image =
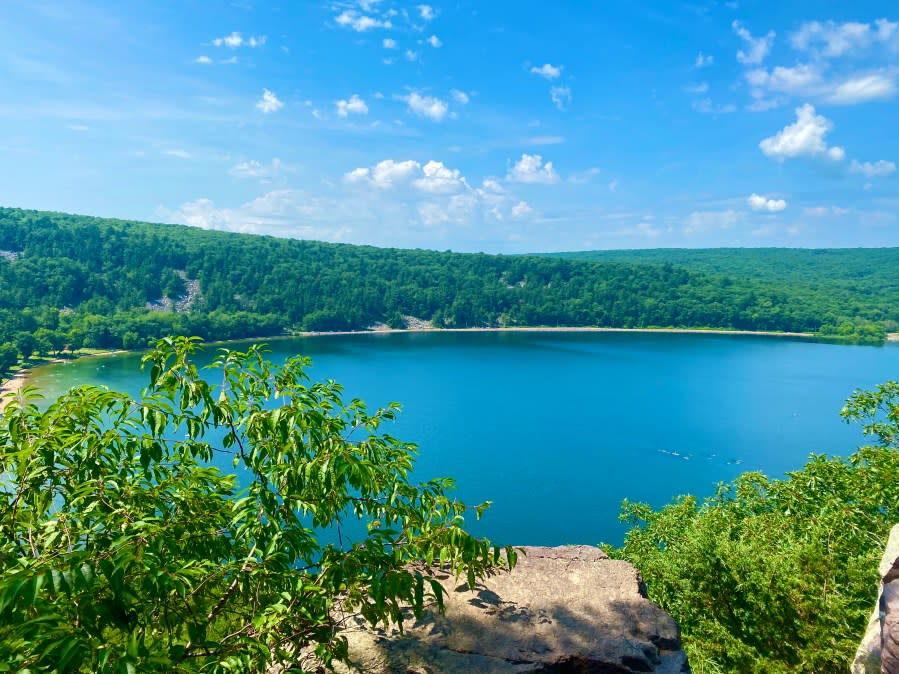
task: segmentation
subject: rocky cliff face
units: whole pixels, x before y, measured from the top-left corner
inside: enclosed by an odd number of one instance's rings
[[[447,591],[446,613],[426,612],[422,620],[406,623],[404,636],[395,630],[373,630],[360,622],[346,630],[353,667],[338,671],[371,674],[458,674],[466,673],[503,674],[522,673],[623,674],[642,672],[673,674],[690,671],[682,649],[679,630],[672,618],[647,599],[640,574],[627,562],[611,560],[595,547],[576,546],[552,548],[528,547],[523,549],[514,571],[497,573],[472,589],[447,575],[439,579]]]
[[[857,653],[852,669],[852,674],[899,674],[899,524],[892,529],[879,569],[881,580],[879,596],[865,635]]]

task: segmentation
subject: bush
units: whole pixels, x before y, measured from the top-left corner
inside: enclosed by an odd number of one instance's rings
[[[842,413],[847,420],[863,420],[865,433],[879,437],[877,446],[864,447],[847,459],[813,455],[804,468],[775,481],[759,473],[742,474],[733,484],[720,486],[715,496],[700,504],[692,495],[683,497],[657,511],[645,504],[624,502],[621,519],[633,524],[621,549],[605,548],[614,556],[632,561],[643,573],[651,598],[672,614],[682,629],[691,665],[698,674],[713,672],[808,672],[847,672],[876,598],[878,562],[891,526],[899,519],[899,384],[891,381],[872,392],[855,392]]]
[[[212,367],[220,384],[213,387],[200,378],[191,358],[197,347],[194,339],[164,339],[143,360],[150,368],[150,386],[140,400],[98,387],[75,388],[41,412],[34,404],[12,404],[3,416],[0,435],[0,661],[17,671],[114,672],[156,671],[261,672],[274,662],[299,664],[301,654],[314,653],[326,663],[347,656],[338,629],[345,614],[359,613],[372,623],[403,620],[405,606],[419,613],[427,600],[442,603],[441,587],[414,561],[437,562],[472,581],[501,560],[501,551],[462,529],[465,506],[445,495],[452,482],[443,478],[415,486],[409,479],[415,448],[379,431],[397,413],[395,404],[370,414],[358,399],[345,404],[335,382],[308,384],[304,370],[309,361],[298,357],[275,369],[255,346],[246,353],[223,351]],[[247,486],[210,464],[214,456],[224,454],[240,469]],[[348,523],[361,522],[355,536],[346,537]]]

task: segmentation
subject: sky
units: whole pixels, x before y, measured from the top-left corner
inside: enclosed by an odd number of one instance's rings
[[[626,2],[417,0],[173,1],[1,0],[0,5],[0,205],[391,247],[506,253],[623,248],[743,246],[837,247],[899,246],[899,5],[891,2],[630,1]]]

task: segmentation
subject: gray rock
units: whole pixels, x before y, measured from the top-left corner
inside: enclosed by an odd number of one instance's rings
[[[879,568],[881,579],[879,596],[851,669],[852,674],[899,674],[899,523],[892,528]]]
[[[446,612],[442,617],[434,610],[427,611],[421,620],[409,620],[402,636],[396,629],[374,630],[358,621],[346,630],[352,667],[338,667],[338,671],[371,674],[449,674],[479,672],[486,674],[549,673],[591,674],[645,672],[668,674],[690,672],[686,657],[681,649],[679,629],[671,617],[646,598],[644,585],[638,571],[627,562],[612,560],[597,548],[585,546],[549,548],[523,547],[515,570],[496,573],[472,589],[448,574],[438,577],[447,591]]]

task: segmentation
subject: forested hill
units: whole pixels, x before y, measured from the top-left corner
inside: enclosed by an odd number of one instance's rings
[[[877,279],[894,278],[898,259],[894,250],[854,252],[860,270],[866,255],[881,276],[851,279],[839,265],[831,265],[825,276],[799,281],[772,273],[779,263],[762,264],[767,252],[719,251],[721,267],[697,265],[685,251],[674,251],[671,259],[639,252],[598,254],[596,260],[541,256],[506,256],[376,248],[210,231],[181,226],[122,221],[0,207],[0,343],[17,343],[22,354],[30,347],[42,352],[68,347],[139,347],[166,333],[186,333],[211,338],[255,337],[302,329],[321,331],[365,328],[382,322],[401,327],[404,315],[432,321],[436,327],[517,326],[702,327],[762,330],[809,331],[880,338],[899,316],[895,287]]]

